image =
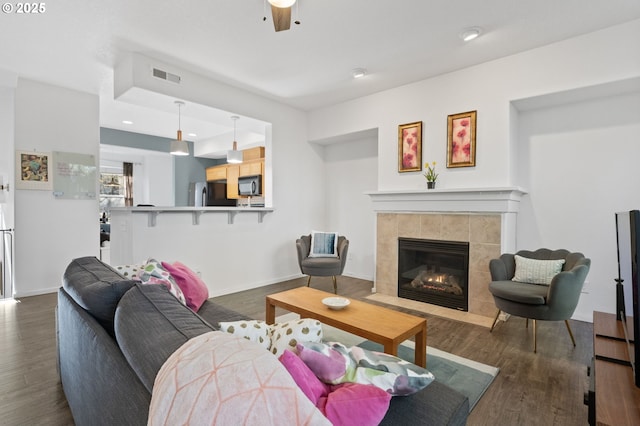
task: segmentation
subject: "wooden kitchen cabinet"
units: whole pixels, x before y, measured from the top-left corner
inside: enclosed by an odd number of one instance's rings
[[[227,185],[227,198],[232,199],[236,199],[240,198],[238,191],[238,177],[262,175],[262,192],[264,195],[264,147],[257,147],[243,150],[243,162],[239,164],[226,164],[210,167],[206,169],[206,180],[210,182],[213,181],[226,181]]]
[[[227,180],[227,170],[228,166],[226,164],[224,165],[209,167],[206,170],[206,181]]]
[[[243,150],[243,162],[245,162],[253,160],[264,159],[265,155],[265,148],[263,147],[253,147],[255,148],[251,148]]]
[[[229,164],[218,166],[210,167],[206,169],[206,181],[215,181],[226,180],[227,186],[227,198],[232,199],[240,198],[238,192],[238,178],[244,176],[248,176],[263,175],[264,164],[264,160],[260,160],[256,161],[250,161],[237,164]],[[264,176],[262,182],[264,193]]]
[[[227,199],[239,199],[238,186],[238,181],[240,170],[239,165],[227,165]]]
[[[263,168],[264,160],[254,161],[244,162],[239,165],[239,177],[248,176],[263,175]]]

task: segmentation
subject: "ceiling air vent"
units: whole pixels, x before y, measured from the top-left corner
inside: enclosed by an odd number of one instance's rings
[[[174,83],[179,84],[181,81],[181,77],[175,74],[170,73],[166,71],[155,68],[153,68],[153,76],[160,79]]]

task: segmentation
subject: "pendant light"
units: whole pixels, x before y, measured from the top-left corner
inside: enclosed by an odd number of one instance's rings
[[[178,156],[184,156],[189,155],[189,150],[188,143],[182,140],[182,132],[180,128],[181,120],[180,122],[181,116],[180,111],[182,106],[185,104],[181,101],[175,101],[174,103],[178,106],[179,116],[179,122],[177,134],[177,139],[171,142],[170,154]]]
[[[234,129],[233,146],[232,150],[227,151],[227,163],[242,163],[243,157],[242,151],[237,151],[236,130],[236,123],[239,118],[238,116],[231,116],[231,118],[234,122]]]
[[[293,4],[297,1],[295,0],[268,0],[269,4],[276,7],[281,8],[287,8],[293,6]]]

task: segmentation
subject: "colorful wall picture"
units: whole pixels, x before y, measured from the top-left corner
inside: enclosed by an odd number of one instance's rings
[[[468,112],[450,115],[448,117],[448,145],[447,168],[458,167],[474,167],[476,162],[476,120],[477,110]]]
[[[43,153],[23,151],[16,151],[16,189],[46,190],[52,190],[51,172],[50,168],[51,162],[51,153]]]
[[[400,125],[399,124],[398,133],[398,172],[421,171],[422,169],[422,121]]]

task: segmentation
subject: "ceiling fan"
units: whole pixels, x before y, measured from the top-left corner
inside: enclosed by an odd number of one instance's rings
[[[288,30],[290,29],[291,21],[291,10],[293,6],[296,2],[296,0],[268,0],[271,7],[273,21],[274,27],[276,32]],[[300,24],[300,21],[296,20],[294,24]],[[266,20],[266,15],[264,19]]]

